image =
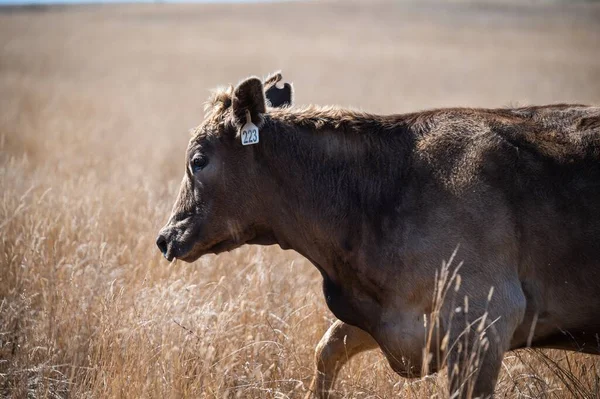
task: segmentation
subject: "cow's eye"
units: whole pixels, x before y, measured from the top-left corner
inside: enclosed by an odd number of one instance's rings
[[[204,168],[208,163],[208,158],[204,156],[198,156],[192,159],[192,168],[193,172],[196,172]]]

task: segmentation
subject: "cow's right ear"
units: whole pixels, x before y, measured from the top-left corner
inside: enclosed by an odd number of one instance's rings
[[[284,83],[280,89],[277,85],[282,79],[281,72],[277,72],[265,79],[264,84],[266,99],[271,107],[276,108],[288,107],[292,105],[293,101],[293,89],[291,83]]]
[[[246,119],[247,112],[249,112],[252,123],[260,127],[262,123],[262,116],[266,111],[266,107],[264,89],[262,81],[256,77],[250,77],[240,83],[234,88],[232,98],[232,112],[235,125],[239,127],[243,126],[247,122]]]

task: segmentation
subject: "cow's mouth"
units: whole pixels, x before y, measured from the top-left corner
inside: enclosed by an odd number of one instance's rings
[[[245,234],[235,238],[229,238],[212,243],[208,245],[202,245],[200,244],[196,245],[184,255],[175,257],[178,259],[190,263],[195,261],[205,254],[218,254],[230,251],[243,245],[254,237],[254,234]]]

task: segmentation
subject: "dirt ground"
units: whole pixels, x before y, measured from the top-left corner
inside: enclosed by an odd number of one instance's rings
[[[318,271],[296,253],[275,248],[244,247],[225,255],[207,257],[191,264],[167,264],[154,245],[156,233],[166,220],[182,175],[189,129],[202,121],[202,106],[211,88],[279,70],[295,85],[297,104],[338,104],[379,113],[398,113],[445,106],[499,107],[564,102],[600,104],[600,3],[570,2],[317,1],[250,4],[157,4],[0,8],[0,396],[103,398],[298,397],[304,394],[311,374],[314,347],[333,319],[324,303]],[[497,397],[600,397],[600,359],[561,352],[518,351],[507,356],[497,391]],[[444,374],[418,380],[405,380],[395,375],[377,351],[354,358],[341,374],[337,387],[342,397],[433,397],[445,395]]]

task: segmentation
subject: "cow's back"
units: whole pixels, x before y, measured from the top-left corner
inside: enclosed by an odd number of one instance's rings
[[[524,289],[528,302],[526,322],[516,341],[525,340],[530,331],[530,323],[536,319],[536,333],[533,344],[556,347],[580,347],[587,350],[599,347],[596,334],[600,332],[600,322],[596,320],[600,305],[600,112],[599,108],[563,106],[514,111],[528,119],[521,127],[505,136],[517,150],[512,196],[520,245],[519,268]],[[569,333],[552,334],[558,328]]]
[[[494,110],[456,109],[433,111],[417,120],[424,133],[417,143],[418,169],[426,171],[429,188],[423,191],[423,196],[441,199],[430,201],[429,211],[446,207],[457,217],[445,224],[446,232],[441,232],[439,237],[461,237],[460,228],[469,235],[506,235],[496,240],[515,248],[513,255],[527,300],[525,322],[515,335],[513,347],[526,346],[534,319],[536,327],[532,342],[534,346],[573,347],[573,337],[555,333],[557,329],[568,330],[577,336],[575,346],[592,344],[586,337],[595,340],[595,334],[600,332],[600,322],[596,321],[600,303],[600,108],[571,105],[552,106]],[[481,251],[494,252],[493,245],[476,238],[485,244]]]

